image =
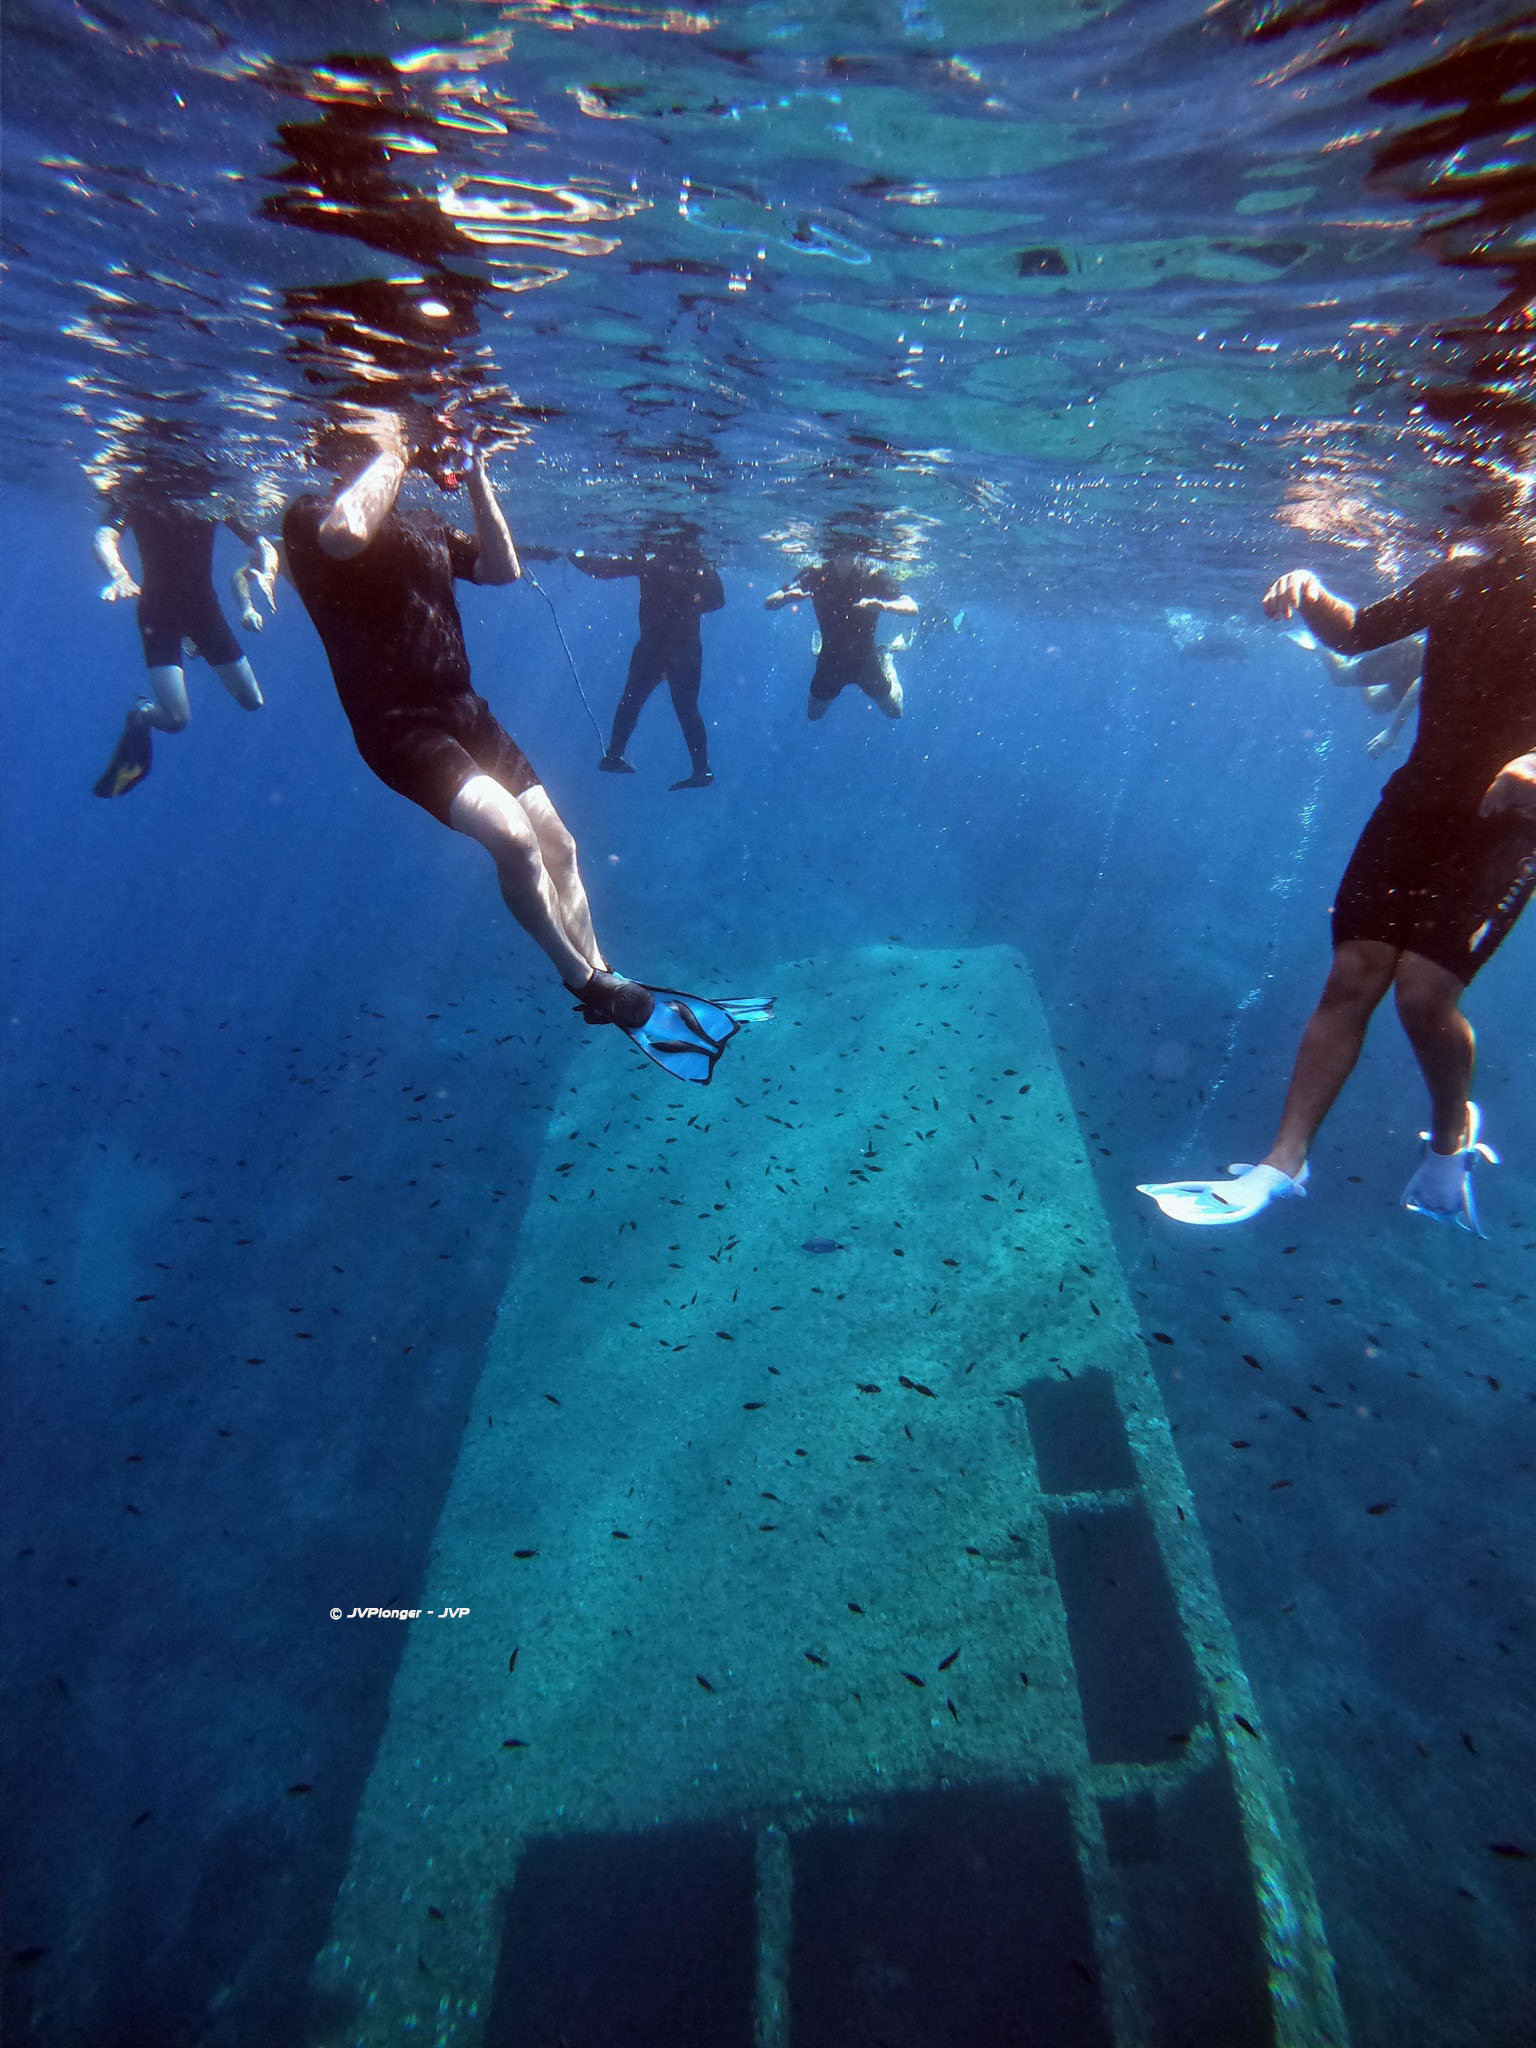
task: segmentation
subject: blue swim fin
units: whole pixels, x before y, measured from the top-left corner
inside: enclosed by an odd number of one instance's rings
[[[655,1007],[645,1025],[632,1028],[619,1027],[647,1056],[677,1078],[704,1086],[710,1081],[716,1060],[743,1023],[769,1021],[773,1013],[773,998],[741,998],[712,1000],[652,986]]]

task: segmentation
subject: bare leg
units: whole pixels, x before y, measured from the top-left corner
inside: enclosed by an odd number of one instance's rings
[[[1450,971],[1408,950],[1401,955],[1395,981],[1398,1015],[1421,1068],[1431,1099],[1431,1150],[1444,1155],[1458,1154],[1467,1143],[1470,1119],[1468,1106],[1475,1056],[1475,1040],[1472,1028],[1459,1006],[1465,987]]]
[[[237,662],[220,665],[215,671],[233,700],[248,711],[263,708],[263,696],[247,658],[242,656]]]
[[[1292,1178],[1299,1174],[1315,1134],[1353,1070],[1363,1046],[1370,1018],[1392,982],[1402,955],[1384,941],[1347,941],[1338,947],[1321,997],[1304,1031],[1275,1139],[1263,1163],[1277,1168]]]
[[[590,972],[607,970],[607,961],[596,941],[589,902],[580,876],[575,842],[542,785],[535,785],[516,800],[532,826],[537,839],[544,868],[554,888],[561,925]]]
[[[884,680],[884,692],[877,692],[872,686],[864,685],[866,692],[883,712],[892,719],[899,719],[903,714],[904,696],[897,674],[893,657],[888,649],[882,648],[877,650],[880,669]]]
[[[578,916],[576,936],[567,929],[556,882],[546,865],[539,835],[526,806],[487,775],[475,775],[464,784],[450,808],[449,821],[452,827],[486,847],[495,861],[503,899],[515,919],[548,956],[567,985],[580,988],[603,964],[592,941],[589,913],[583,927]],[[571,845],[570,866],[574,872],[575,854]]]
[[[190,720],[190,708],[184,672],[180,665],[167,665],[148,669],[148,680],[154,697],[140,700],[136,708],[143,724],[168,733],[177,733],[185,730]]]

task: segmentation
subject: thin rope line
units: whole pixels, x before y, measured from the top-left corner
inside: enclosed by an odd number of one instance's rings
[[[607,746],[601,726],[593,712],[553,601],[534,575],[525,567],[523,573],[524,578],[540,595],[549,607],[555,628],[587,715],[597,736],[600,748],[606,756]]]

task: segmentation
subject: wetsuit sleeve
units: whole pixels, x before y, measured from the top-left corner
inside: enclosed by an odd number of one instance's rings
[[[698,607],[701,614],[715,612],[724,607],[723,585],[717,571],[707,566],[700,574]]]
[[[576,552],[568,557],[573,566],[582,572],[599,580],[614,580],[639,575],[639,563],[633,558],[606,557]]]
[[[1348,655],[1363,654],[1423,631],[1431,624],[1454,576],[1443,564],[1427,572],[1405,588],[1358,611],[1346,645],[1337,646],[1336,651]]]
[[[452,576],[458,580],[473,581],[480,554],[479,540],[456,529],[445,528],[445,537],[448,549]]]

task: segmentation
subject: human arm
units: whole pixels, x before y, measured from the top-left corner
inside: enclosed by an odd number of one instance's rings
[[[765,609],[777,609],[786,604],[797,604],[810,599],[813,593],[805,589],[797,579],[767,596],[763,601]]]
[[[1517,757],[1504,765],[1491,784],[1480,805],[1480,815],[1487,816],[1514,811],[1536,818],[1536,750]]]
[[[262,536],[252,540],[248,559],[235,570],[232,581],[236,601],[240,608],[240,623],[247,631],[261,631],[264,622],[253,595],[253,588],[260,591],[270,611],[276,610],[275,586],[280,564],[277,550],[271,541]]]
[[[468,492],[474,514],[479,551],[473,579],[478,584],[491,586],[512,583],[521,577],[522,571],[515,547],[497,498],[486,473],[481,452],[478,446],[472,453],[466,479]]]
[[[1409,718],[1417,709],[1421,692],[1421,681],[1416,680],[1404,694],[1387,726],[1373,736],[1367,744],[1367,750],[1372,758],[1377,758],[1392,746]]]
[[[867,595],[856,600],[856,608],[869,608],[900,615],[916,615],[919,608],[916,602],[909,595],[903,594],[893,598],[876,595]]]
[[[1278,578],[1265,593],[1261,604],[1268,617],[1284,620],[1299,615],[1317,639],[1336,653],[1349,656],[1365,653],[1423,631],[1428,624],[1430,574],[1360,610],[1328,590],[1311,570],[1297,570]]]
[[[141,589],[121,559],[119,529],[110,524],[103,524],[93,537],[93,551],[99,563],[111,579],[101,592],[102,601],[109,602],[138,598]]]
[[[318,545],[332,559],[349,560],[361,554],[378,534],[395,503],[409,463],[402,435],[391,438],[352,482],[338,494],[320,521],[317,533]]]
[[[572,566],[584,574],[597,580],[616,580],[639,575],[639,564],[633,557],[615,557],[592,554],[582,550],[570,552],[567,558]]]
[[[718,573],[712,566],[706,565],[701,573],[699,583],[698,608],[701,614],[716,612],[724,607],[724,589]]]

